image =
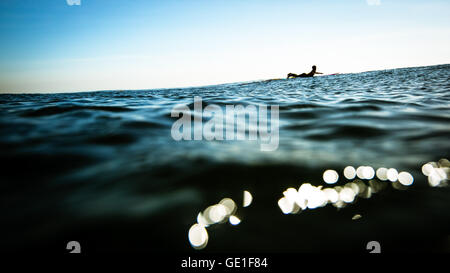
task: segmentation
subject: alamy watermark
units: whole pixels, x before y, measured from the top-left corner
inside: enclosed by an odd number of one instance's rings
[[[71,6],[75,5],[79,5],[77,6],[81,5],[81,0],[66,0],[66,3]]]
[[[367,4],[370,6],[380,6],[381,4],[381,0],[366,0]]]
[[[370,250],[369,254],[370,253],[381,253],[381,246],[379,242],[377,241],[371,241],[367,243],[366,248],[368,250]]]
[[[71,241],[67,243],[66,248],[68,250],[70,250],[69,254],[70,253],[81,253],[81,246],[79,242],[77,241]]]
[[[220,106],[213,104],[208,104],[203,110],[202,98],[195,95],[194,100],[193,111],[186,105],[178,105],[173,108],[170,116],[180,118],[172,124],[171,134],[172,138],[177,141],[184,140],[205,140],[209,141],[218,140],[225,140],[229,141],[238,140],[243,140],[258,141],[259,137],[260,147],[260,151],[273,151],[277,149],[279,144],[279,105],[271,105],[269,110],[267,105],[226,105],[224,111]],[[270,113],[270,123],[268,116]],[[204,118],[209,120],[204,122]]]

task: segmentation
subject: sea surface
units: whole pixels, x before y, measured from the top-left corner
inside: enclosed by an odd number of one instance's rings
[[[49,251],[65,253],[68,241],[78,241],[83,252],[120,252],[133,251],[156,252],[280,253],[289,252],[368,252],[365,245],[370,241],[379,241],[383,252],[450,251],[450,190],[444,177],[434,182],[422,173],[423,164],[450,157],[450,64],[285,80],[270,80],[188,88],[132,91],[127,90],[48,94],[0,94],[0,200],[1,206],[0,251]],[[214,104],[223,109],[228,105],[279,106],[279,136],[277,150],[261,151],[260,140],[174,140],[170,131],[177,118],[170,115],[175,105],[185,105],[193,110],[195,96],[201,97],[203,107]],[[374,171],[382,167],[408,172],[415,179],[411,185],[371,178],[354,181],[372,188],[368,196],[356,195],[353,200],[336,205],[331,203],[284,214],[278,203],[287,187],[297,189],[304,183],[331,188],[345,185],[353,180],[344,177],[343,170],[347,166],[370,166]],[[231,212],[217,221],[199,229],[207,232],[208,240],[200,246],[194,246],[188,230],[199,221],[198,213],[228,197],[236,203],[232,213],[241,221],[235,226],[228,222]],[[323,179],[324,170],[335,170],[339,175],[338,183],[327,185]],[[252,204],[243,207],[243,191],[252,194]],[[445,160],[432,166],[447,172]]]

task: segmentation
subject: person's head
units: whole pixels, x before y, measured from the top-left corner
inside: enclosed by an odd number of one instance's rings
[[[316,70],[316,66],[314,64],[312,67],[313,70]]]

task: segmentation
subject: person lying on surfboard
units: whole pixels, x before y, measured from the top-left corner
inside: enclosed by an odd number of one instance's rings
[[[299,75],[293,73],[289,73],[287,76],[287,79],[291,78],[304,77],[312,77],[316,74],[322,74],[324,73],[316,72],[316,66],[314,65],[313,64],[311,72],[307,73],[303,73]]]

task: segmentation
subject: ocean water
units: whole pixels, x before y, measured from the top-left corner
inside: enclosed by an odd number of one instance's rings
[[[295,79],[260,81],[191,88],[129,91],[108,91],[50,94],[0,94],[0,148],[1,251],[26,251],[35,250],[66,252],[67,241],[79,241],[84,252],[118,251],[179,252],[332,252],[343,251],[366,252],[367,241],[379,241],[384,252],[425,251],[450,251],[450,192],[445,180],[448,170],[445,160],[433,165],[442,169],[445,175],[435,183],[422,173],[422,165],[450,157],[450,65],[441,65]],[[170,115],[176,105],[183,104],[193,109],[195,96],[201,97],[203,106],[214,104],[224,109],[228,105],[277,105],[279,109],[279,133],[278,148],[273,151],[261,151],[259,140],[173,140],[171,130],[176,118]],[[375,172],[380,166],[408,172],[414,179],[412,186],[375,178],[353,181],[360,186],[349,202],[305,208],[296,213],[284,214],[278,203],[287,187],[297,189],[304,183],[331,188],[348,184],[354,179],[345,179],[342,171],[347,166],[371,166]],[[198,220],[198,214],[224,198],[231,198],[238,208],[232,213],[241,220],[237,226],[226,222],[231,213],[205,228],[209,240],[195,249],[187,233]],[[339,181],[331,186],[323,181],[323,171],[332,169],[339,173]],[[243,191],[251,193],[253,200],[249,206],[243,207]],[[366,185],[364,196],[360,185]]]

